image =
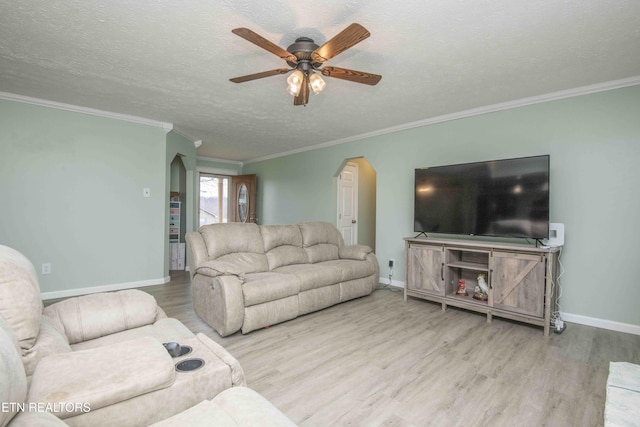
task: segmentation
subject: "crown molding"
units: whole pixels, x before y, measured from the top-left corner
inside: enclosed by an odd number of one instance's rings
[[[195,144],[198,142],[198,141],[202,142],[202,140],[192,136],[180,128],[173,126],[175,127],[171,130],[175,133],[194,143],[197,149],[200,146]]]
[[[221,163],[231,164],[240,166],[244,166],[245,162],[231,160],[214,158],[210,157],[202,156],[196,156],[196,160],[209,161]]]
[[[63,103],[20,95],[4,92],[0,92],[0,100],[5,100],[18,102],[62,110],[84,114],[131,122],[161,128],[167,133],[173,130],[173,124],[140,117],[123,114]]]
[[[635,76],[630,78],[612,81],[565,90],[486,106],[430,118],[353,136],[281,153],[248,160],[243,163],[249,164],[328,147],[392,133],[469,117],[541,103],[584,95],[632,86],[640,85],[640,76]]]

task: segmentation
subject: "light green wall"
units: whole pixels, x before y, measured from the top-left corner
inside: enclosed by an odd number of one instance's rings
[[[54,292],[108,285],[164,279],[164,268],[166,163],[165,158],[166,134],[162,128],[9,101],[0,101],[0,243],[16,248],[27,256],[40,272],[41,263],[52,263],[52,274],[40,276],[41,292]],[[143,198],[144,187],[151,188],[151,197]]]
[[[413,172],[418,167],[544,154],[551,154],[551,222],[563,222],[566,228],[566,245],[561,257],[563,265],[561,310],[572,314],[636,325],[640,325],[640,312],[637,308],[640,289],[634,282],[640,275],[640,250],[637,220],[640,216],[640,200],[637,189],[640,177],[640,86],[625,88],[521,107],[402,131],[245,165],[243,172],[259,174],[259,215],[264,223],[282,223],[315,220],[335,222],[336,204],[331,179],[344,159],[364,156],[375,170],[377,179],[376,216],[376,251],[380,261],[382,275],[387,276],[387,259],[395,258],[398,266],[404,265],[403,237],[413,236]],[[394,271],[394,280],[405,280],[402,267]]]

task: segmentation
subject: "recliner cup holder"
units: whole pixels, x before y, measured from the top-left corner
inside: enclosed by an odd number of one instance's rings
[[[171,356],[173,358],[181,357],[188,354],[192,351],[192,347],[187,345],[182,346],[176,342],[168,342],[162,344]]]
[[[201,368],[205,363],[203,359],[197,358],[190,358],[177,363],[175,366],[176,371],[181,372],[187,372],[194,371]]]
[[[191,353],[192,349],[192,347],[185,345],[183,346],[181,346],[181,351],[179,355],[175,357],[181,357],[190,353]]]

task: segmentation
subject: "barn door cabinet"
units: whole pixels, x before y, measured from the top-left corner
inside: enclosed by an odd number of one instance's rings
[[[449,240],[405,238],[406,280],[404,291],[405,300],[410,296],[441,303],[443,311],[449,305],[486,314],[489,322],[496,316],[528,323],[544,327],[544,335],[549,335],[551,314],[555,310],[556,294],[555,286],[559,248],[540,248],[524,245],[469,241],[465,240]],[[488,287],[488,298],[482,298],[474,293],[479,274],[483,274]],[[466,284],[466,296],[457,293],[461,279]]]

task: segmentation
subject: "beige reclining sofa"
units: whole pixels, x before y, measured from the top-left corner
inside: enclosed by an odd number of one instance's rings
[[[273,425],[293,425],[285,416],[254,392],[247,390],[244,373],[237,360],[218,344],[202,334],[195,335],[176,319],[167,318],[152,296],[138,290],[131,290],[72,298],[44,308],[40,297],[37,273],[29,260],[17,251],[0,244],[0,406],[0,427],[35,425],[145,426],[174,416],[190,422],[193,416],[204,412],[222,425],[253,425],[233,421],[236,413],[243,419],[259,413],[258,419],[275,420]],[[198,358],[205,363],[195,371],[181,372],[176,368],[181,361]],[[162,344],[169,341],[179,342],[189,353],[173,358]]]
[[[349,300],[370,294],[379,284],[379,265],[371,248],[361,245],[344,245],[343,237],[334,225],[324,222],[309,222],[289,225],[258,225],[250,223],[231,223],[206,225],[185,236],[192,254],[189,260],[194,311],[223,337],[241,330],[245,333],[281,322]]]

